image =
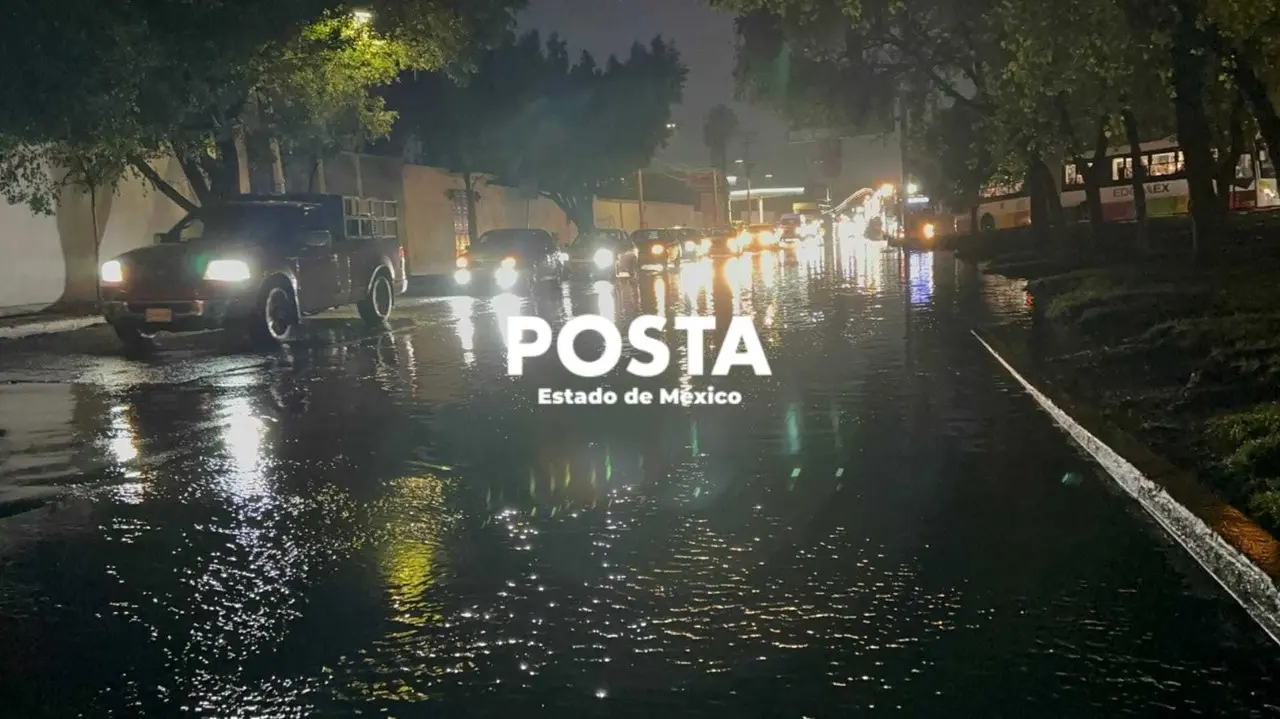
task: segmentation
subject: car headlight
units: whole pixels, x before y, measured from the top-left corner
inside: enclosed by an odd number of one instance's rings
[[[925,223],[922,229],[924,237],[927,239],[933,239],[936,233],[936,226],[932,223]]]
[[[655,244],[655,245],[651,246],[651,254],[657,256],[662,255],[664,250],[663,246]]]
[[[514,269],[516,265],[516,259],[513,257],[508,257],[503,259],[501,263],[501,267],[508,269]]]
[[[114,284],[123,282],[123,268],[122,263],[117,260],[110,260],[102,265],[100,271],[100,275],[102,283],[109,283]]]
[[[204,276],[206,280],[226,282],[237,282],[247,280],[251,277],[251,270],[245,262],[237,260],[212,260],[207,267]]]
[[[472,278],[471,272],[466,269],[458,269],[454,274],[455,282],[460,285],[464,285],[469,284]]]
[[[464,256],[457,258],[455,264],[457,268],[462,269],[469,267],[469,258]]]
[[[518,273],[513,267],[503,266],[494,272],[494,278],[497,285],[503,289],[509,289],[514,287],[519,277]]]
[[[614,265],[614,253],[607,249],[601,248],[594,253],[593,260],[598,269],[604,269]]]
[[[684,244],[684,249],[689,252],[693,252],[695,249],[695,243],[692,241],[686,241]]]

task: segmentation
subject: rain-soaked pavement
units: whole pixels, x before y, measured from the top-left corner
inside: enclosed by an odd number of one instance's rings
[[[944,717],[1263,716],[1280,711],[1280,652],[1236,604],[1074,447],[971,336],[966,310],[975,276],[949,259],[849,239],[838,247],[704,265],[631,284],[577,284],[528,304],[513,296],[426,299],[402,306],[392,334],[368,336],[350,318],[319,319],[304,338],[275,355],[252,355],[218,334],[176,339],[154,358],[126,359],[104,329],[3,344],[0,354],[0,524],[0,716],[350,716],[358,711],[396,716],[931,716]],[[678,366],[650,381],[617,372],[599,381],[570,379],[553,359],[534,360],[523,378],[506,376],[503,318],[532,311],[554,323],[583,314],[686,313],[755,315],[774,375],[689,378]],[[537,407],[538,387],[716,387],[743,393],[740,407]]]

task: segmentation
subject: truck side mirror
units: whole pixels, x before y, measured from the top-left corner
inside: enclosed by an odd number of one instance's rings
[[[306,232],[304,239],[305,246],[319,248],[329,247],[332,242],[332,234],[327,230],[315,230]]]

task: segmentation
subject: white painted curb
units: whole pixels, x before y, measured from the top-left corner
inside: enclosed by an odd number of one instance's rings
[[[38,321],[5,327],[0,325],[0,340],[7,339],[14,339],[73,331],[104,323],[104,319],[100,317],[72,317]]]
[[[974,330],[973,335],[1027,391],[1046,412],[1129,494],[1232,596],[1273,640],[1280,644],[1280,592],[1267,574],[1198,517],[1171,497],[1164,489],[1150,480],[1137,468],[1083,427],[1032,385]]]

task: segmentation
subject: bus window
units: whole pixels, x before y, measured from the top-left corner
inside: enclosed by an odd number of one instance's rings
[[[1085,179],[1084,174],[1080,172],[1077,165],[1070,163],[1064,167],[1064,184],[1067,186],[1080,186],[1085,184]]]
[[[1179,151],[1169,151],[1171,152],[1153,153],[1151,157],[1151,161],[1149,165],[1149,174],[1152,176],[1162,176],[1175,174],[1181,172],[1184,168],[1183,154]]]

